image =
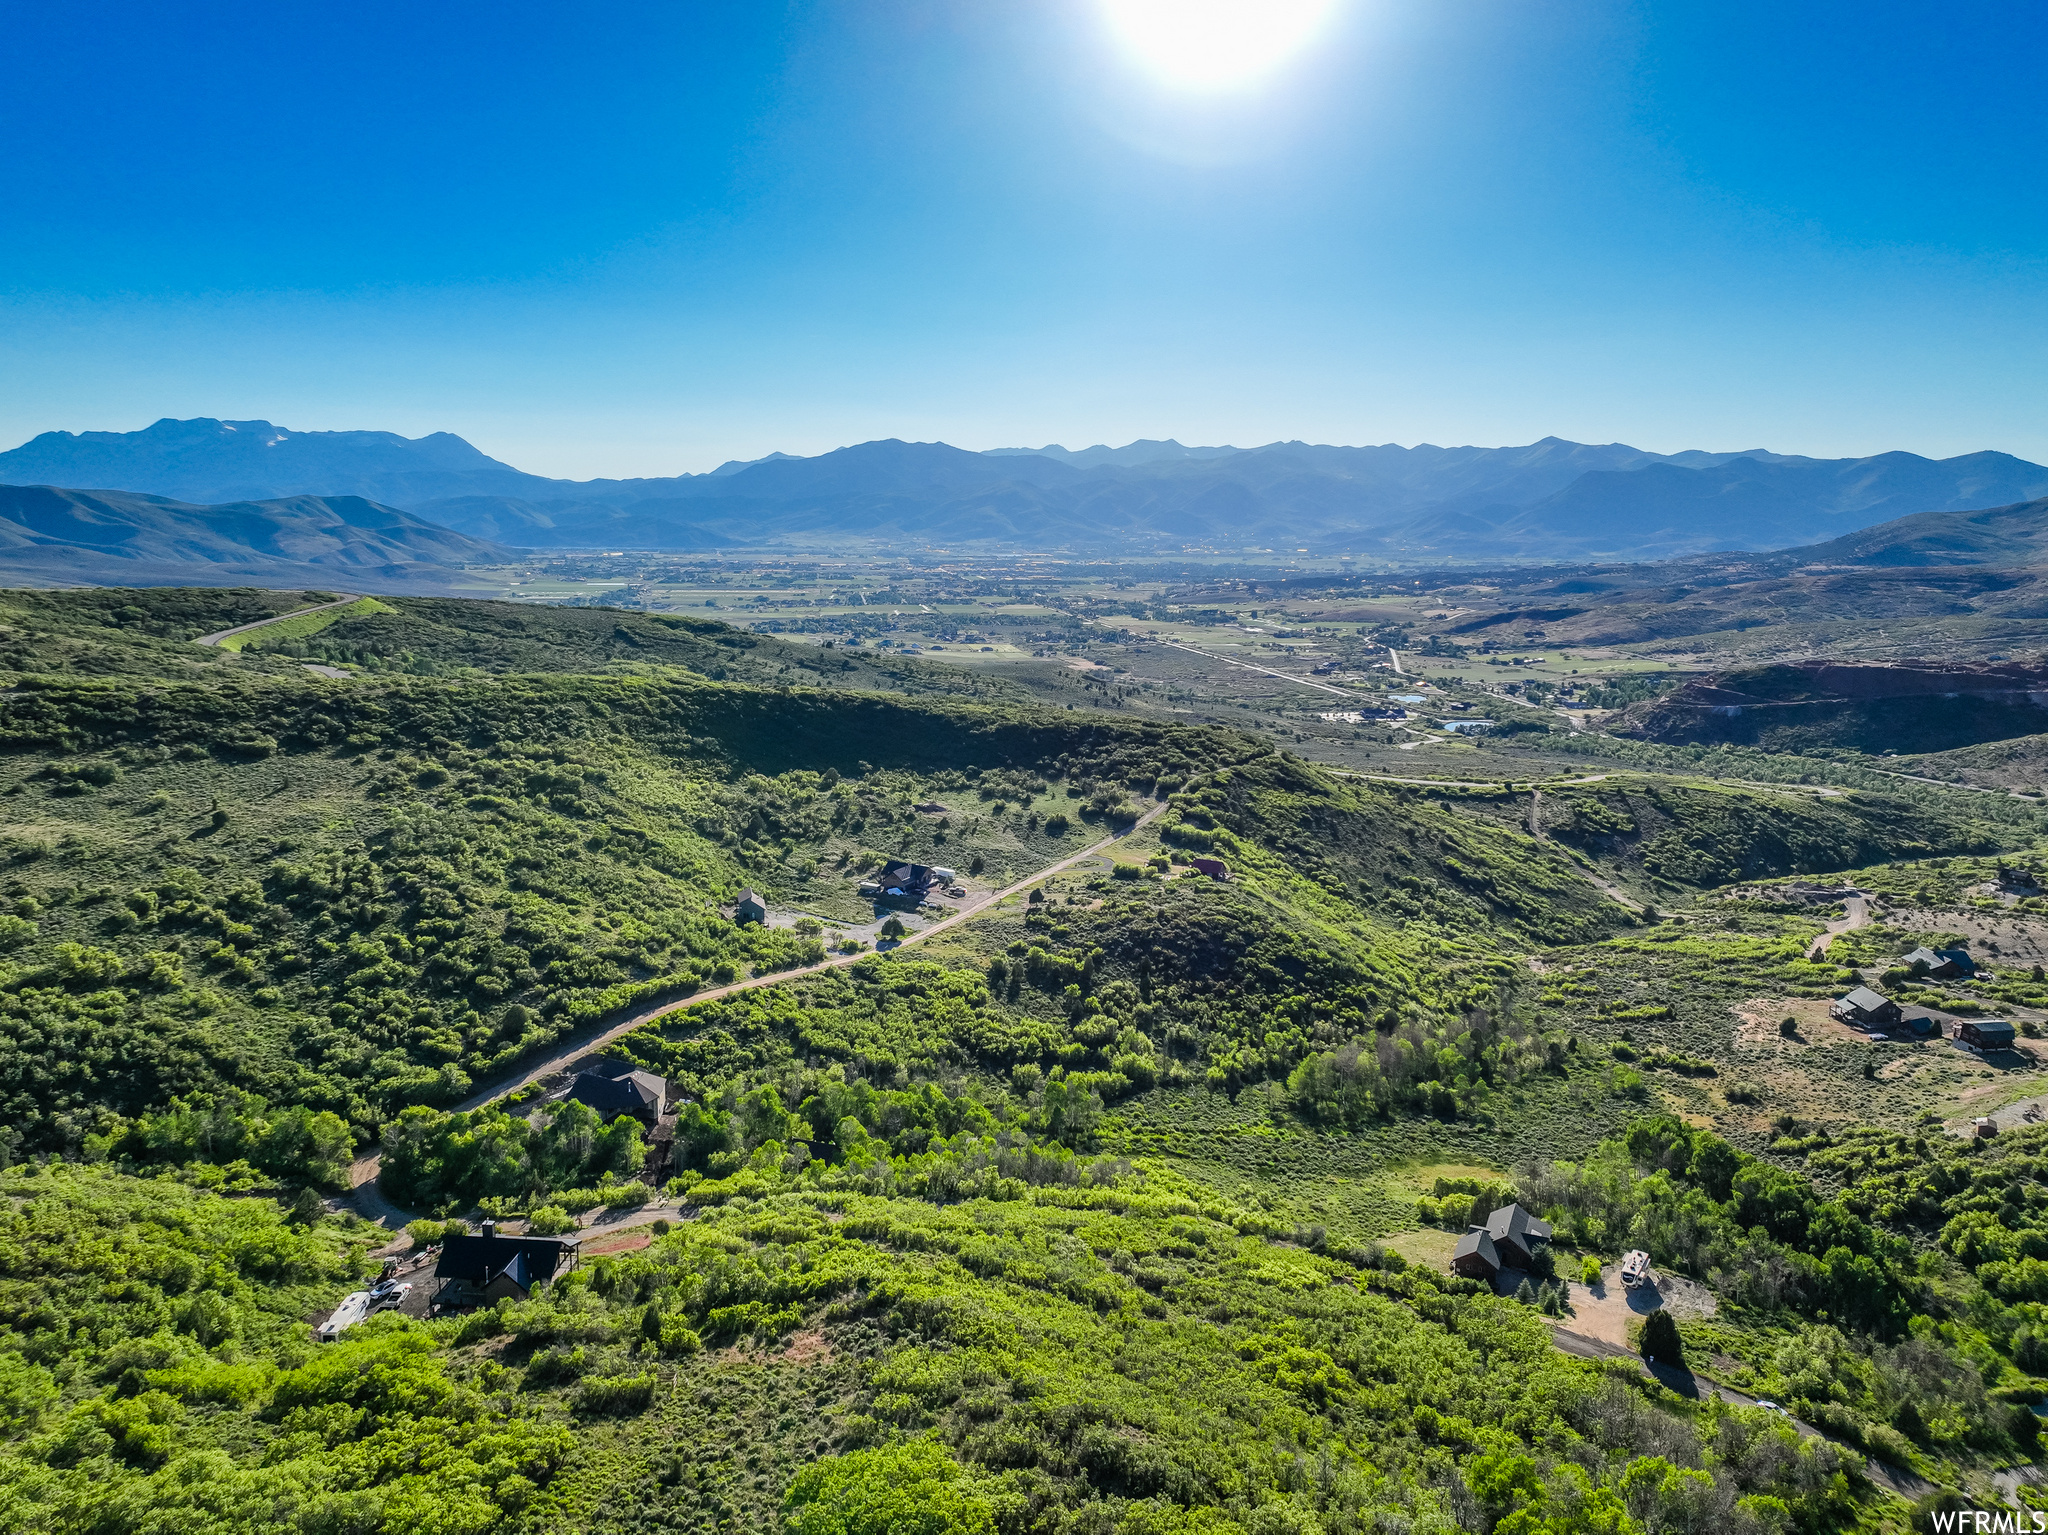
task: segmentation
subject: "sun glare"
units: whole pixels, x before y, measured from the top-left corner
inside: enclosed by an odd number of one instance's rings
[[[1173,87],[1192,90],[1225,89],[1254,84],[1305,46],[1335,8],[1337,0],[1101,0],[1111,32],[1149,70]]]

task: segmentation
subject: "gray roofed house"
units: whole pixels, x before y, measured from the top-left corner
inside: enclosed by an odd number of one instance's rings
[[[502,1298],[526,1299],[535,1286],[575,1267],[579,1257],[579,1239],[554,1237],[508,1237],[496,1235],[494,1224],[486,1222],[482,1235],[447,1237],[433,1274],[441,1283],[436,1299],[442,1305],[483,1304]]]
[[[1938,950],[1923,946],[1905,955],[1901,963],[1918,975],[1937,980],[1955,979],[1973,974],[1975,969],[1974,961],[1967,949],[1953,948]]]
[[[1897,1003],[1870,988],[1858,986],[1830,1005],[1830,1014],[1840,1021],[1868,1026],[1890,1027],[1900,1021],[1901,1011]]]
[[[1503,1265],[1487,1227],[1474,1226],[1459,1240],[1449,1263],[1452,1271],[1464,1277],[1491,1280]]]
[[[1532,1263],[1536,1242],[1548,1242],[1553,1232],[1549,1223],[1532,1216],[1516,1202],[1493,1211],[1485,1227],[1503,1266],[1526,1268]]]
[[[741,923],[765,923],[767,915],[767,908],[765,902],[754,889],[749,888],[741,893],[735,905],[735,921]]]
[[[653,1124],[666,1113],[668,1084],[665,1079],[635,1068],[618,1075],[587,1071],[575,1076],[566,1097],[595,1109],[607,1122],[621,1115],[632,1115]]]

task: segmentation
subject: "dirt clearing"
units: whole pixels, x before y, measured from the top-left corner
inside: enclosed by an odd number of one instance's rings
[[[1680,1276],[1657,1273],[1654,1284],[1628,1290],[1621,1284],[1618,1263],[1603,1266],[1601,1284],[1589,1287],[1573,1282],[1567,1295],[1570,1312],[1563,1325],[1573,1332],[1624,1348],[1633,1346],[1628,1327],[1657,1310],[1665,1310],[1678,1320],[1702,1319],[1713,1315],[1717,1306],[1711,1292],[1700,1284]]]

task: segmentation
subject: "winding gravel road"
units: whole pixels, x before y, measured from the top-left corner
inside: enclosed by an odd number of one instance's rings
[[[202,646],[217,647],[226,639],[269,626],[287,619],[346,605],[362,600],[359,593],[340,597],[333,601],[314,605],[199,637],[194,643]]]
[[[768,973],[690,995],[626,1018],[572,1035],[546,1059],[495,1077],[455,1106],[457,1111],[473,1111],[533,1081],[551,1074],[633,1030],[672,1013],[748,990],[777,984],[851,964],[868,956],[865,952],[833,956],[810,966]],[[1062,860],[987,895],[946,918],[905,937],[898,950],[955,927],[1004,900],[1073,867],[1143,828],[1169,808],[1162,802],[1123,829]],[[403,1225],[411,1216],[391,1203],[376,1186],[382,1153],[372,1153],[351,1164],[351,1182],[356,1213],[386,1226]]]

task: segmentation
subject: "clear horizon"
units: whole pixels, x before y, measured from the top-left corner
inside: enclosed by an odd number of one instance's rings
[[[229,3],[199,19],[139,10],[100,30],[24,9],[13,20],[27,71],[0,107],[11,152],[0,172],[10,238],[0,252],[0,439],[18,444],[45,430],[133,430],[161,417],[265,418],[298,430],[450,431],[523,470],[570,479],[702,472],[722,462],[893,437],[982,447],[1129,442],[1525,443],[1542,438],[1844,458],[1897,449],[1937,458],[1987,449],[2048,461],[2048,131],[2032,103],[2048,15],[2010,6],[1645,8],[1614,0],[1578,8],[1430,10],[1348,0],[1247,83],[1206,77],[1217,56],[1137,57],[1127,19],[1093,0],[951,9],[919,0],[799,4],[784,8],[620,6],[593,20],[535,6],[287,12]]]
[[[1194,442],[1169,436],[1126,440],[1122,442],[1102,441],[1030,444],[1006,442],[975,446],[936,439],[893,438],[900,441],[948,446],[975,453],[1039,452],[1051,447],[1077,454],[1099,446],[1117,450],[1145,441],[1176,441],[1180,447],[1197,451],[1220,448],[1248,451],[1299,440],[1313,446],[1360,448],[1392,446],[1403,449],[1434,447],[1442,449],[1472,448],[1484,451],[1501,451],[1530,446],[1559,434],[1548,434],[1522,442],[1490,444],[1477,443],[1364,441],[1348,443],[1324,443],[1301,438],[1279,438],[1235,444]],[[889,438],[869,438],[856,443],[839,443],[817,449],[814,453],[794,454],[774,449],[744,458],[733,454],[702,466],[629,474],[548,475],[544,477],[573,481],[668,477],[706,474],[729,462],[754,463],[780,454],[791,457],[814,457],[870,442],[893,440]],[[1703,447],[1697,444],[1676,448],[1651,448],[1617,439],[1592,442],[1560,438],[1585,446],[1623,446],[1661,455],[1692,451],[1720,454],[1766,452],[1786,457],[1835,458],[1871,456],[1806,454],[1754,443],[1745,448]],[[258,416],[246,417],[200,417],[183,419],[214,419],[238,421],[267,421],[271,426],[303,436],[328,431],[385,431],[376,427],[307,428]],[[465,437],[476,448],[511,468],[536,475],[545,473],[500,453],[496,453]],[[135,432],[155,423],[150,421],[137,428],[54,428],[76,435],[83,431],[110,431]],[[1938,457],[1964,456],[1977,451],[2006,452],[1996,448],[1966,450],[1964,455],[1942,455]],[[27,443],[0,443],[0,453]],[[428,434],[402,434],[413,440]],[[1912,450],[1885,449],[1880,452]]]

